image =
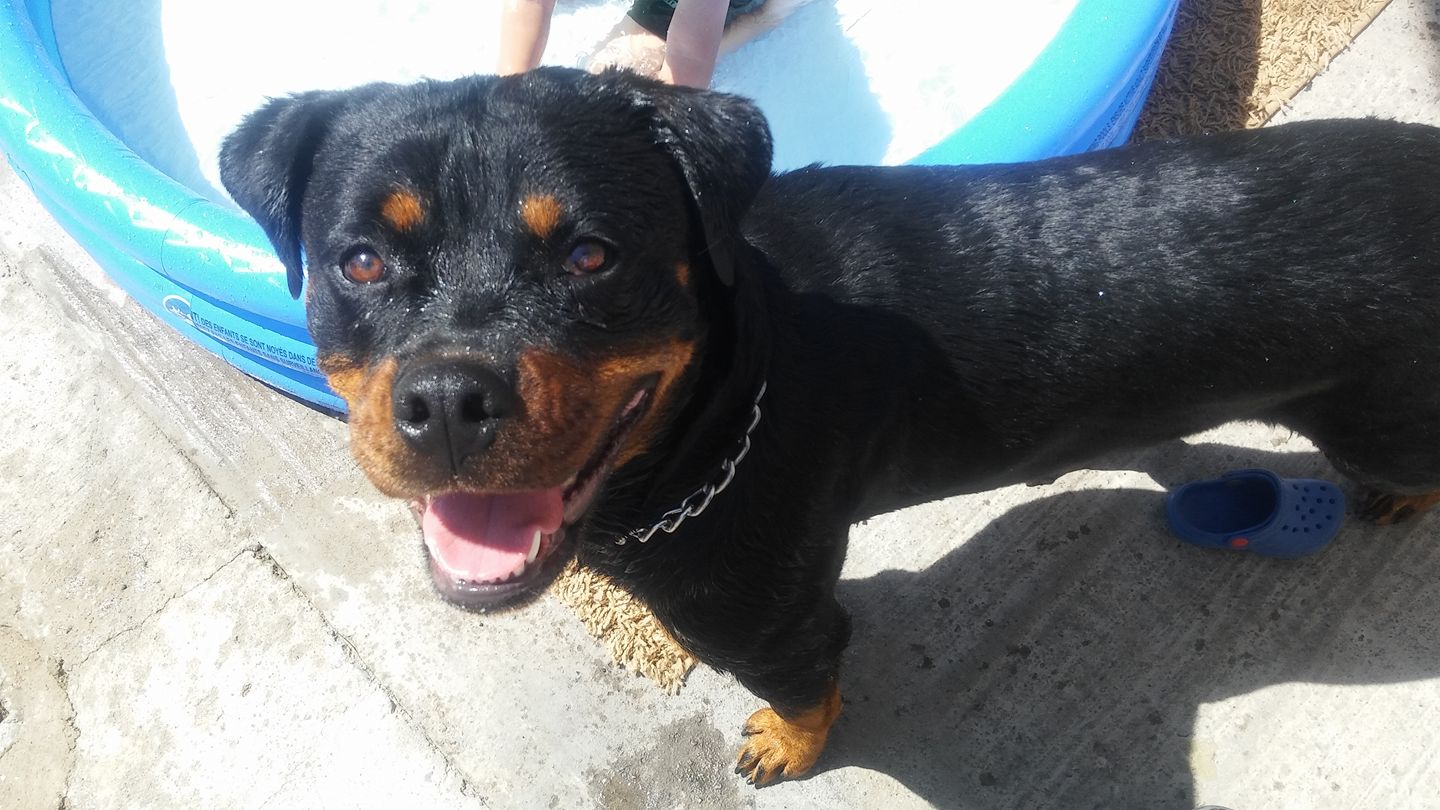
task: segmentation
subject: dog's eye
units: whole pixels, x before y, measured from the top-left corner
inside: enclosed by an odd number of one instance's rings
[[[383,278],[385,271],[384,261],[377,255],[369,250],[361,249],[349,255],[342,264],[342,271],[347,279],[356,283],[367,284],[376,282]]]
[[[575,275],[583,275],[596,273],[606,268],[610,261],[609,253],[605,245],[598,241],[587,239],[579,242],[573,247],[565,263],[566,270]]]

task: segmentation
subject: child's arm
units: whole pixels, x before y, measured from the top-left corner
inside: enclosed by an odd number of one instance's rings
[[[500,54],[497,72],[503,75],[527,71],[538,66],[545,50],[555,0],[502,0],[500,32]]]
[[[665,62],[659,74],[660,79],[669,83],[704,88],[708,86],[714,70],[730,0],[679,0],[668,31]]]

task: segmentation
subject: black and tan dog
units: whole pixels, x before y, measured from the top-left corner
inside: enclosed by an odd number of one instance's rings
[[[571,554],[634,593],[704,662],[729,672],[772,705],[750,717],[738,768],[758,783],[811,768],[841,707],[837,671],[850,629],[833,595],[852,521],[924,500],[1056,476],[1107,450],[1149,444],[1240,418],[1283,424],[1311,438],[1343,473],[1371,492],[1361,511],[1383,523],[1433,505],[1440,490],[1440,130],[1374,121],[1325,121],[1008,166],[940,168],[812,168],[771,177],[769,133],[759,111],[740,97],[663,86],[629,76],[546,69],[521,76],[313,93],[273,101],[249,117],[226,143],[221,164],[227,188],[268,232],[298,292],[308,256],[308,318],[324,372],[349,405],[355,456],[381,491],[419,504],[432,574],[442,595],[467,607],[510,605],[538,589]]]

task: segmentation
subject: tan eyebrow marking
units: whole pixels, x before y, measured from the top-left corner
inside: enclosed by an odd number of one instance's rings
[[[521,200],[520,215],[527,228],[538,237],[547,238],[552,234],[558,225],[562,214],[562,208],[558,200],[551,196],[541,195],[531,195]]]
[[[424,219],[424,209],[420,200],[413,192],[401,189],[393,192],[386,198],[381,207],[381,214],[388,223],[397,230],[403,232],[411,230]]]

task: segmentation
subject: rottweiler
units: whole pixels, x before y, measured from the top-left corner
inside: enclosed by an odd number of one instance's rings
[[[699,660],[733,675],[770,705],[750,716],[736,770],[759,785],[813,766],[842,707],[837,672],[851,629],[834,593],[852,522],[915,503],[1017,483],[1047,481],[1104,453],[1184,436],[1235,419],[1265,420],[1305,435],[1366,494],[1356,511],[1381,523],[1419,512],[1440,497],[1440,129],[1373,120],[1332,120],[1142,145],[1009,166],[812,167],[771,175],[771,138],[763,115],[744,97],[663,85],[628,74],[542,69],[525,74],[311,92],[272,100],[246,118],[222,147],[222,177],[233,198],[264,227],[306,308],[322,371],[348,404],[354,456],[380,491],[416,504],[433,582],[445,599],[477,610],[519,604],[542,588],[572,555],[636,595]]]

